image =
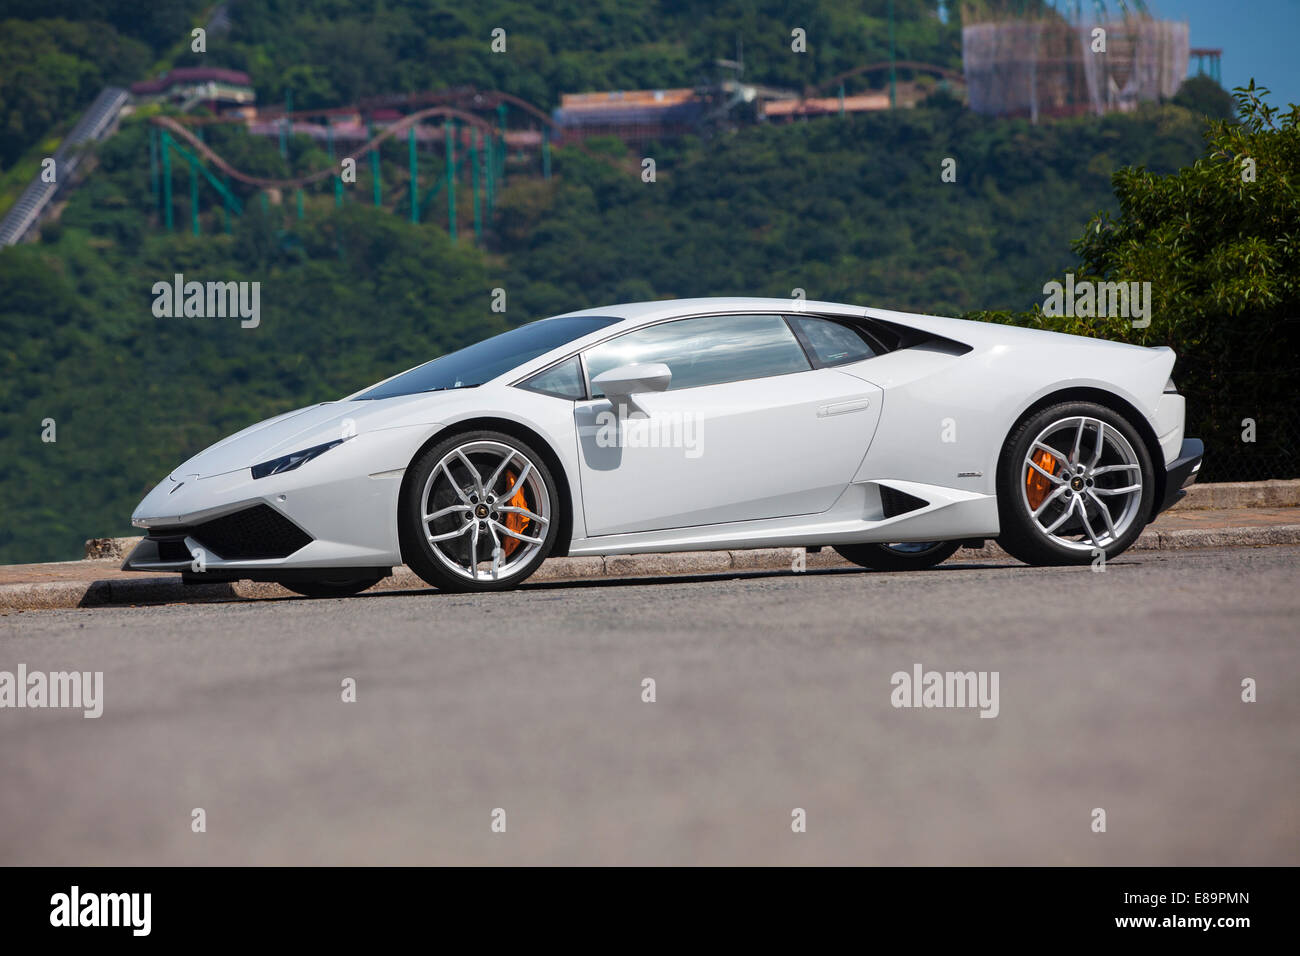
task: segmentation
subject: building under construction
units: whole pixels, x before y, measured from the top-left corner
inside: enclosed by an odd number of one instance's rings
[[[1186,76],[1189,57],[1188,23],[1155,19],[1141,0],[1120,0],[1114,12],[1102,0],[1094,0],[1090,17],[1085,17],[1080,0],[1052,2],[1042,0],[989,0],[967,3],[963,10],[963,66],[971,110],[990,115],[1060,116],[1133,110],[1138,103],[1172,97]],[[1104,37],[1094,34],[1098,27],[1104,30]],[[1095,48],[1104,41],[1104,52]]]

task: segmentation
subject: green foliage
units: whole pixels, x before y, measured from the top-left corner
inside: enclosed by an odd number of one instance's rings
[[[1217,82],[1207,75],[1198,75],[1184,81],[1173,99],[1173,102],[1209,119],[1233,119],[1237,113],[1232,95],[1222,88]]]
[[[545,109],[557,105],[561,92],[688,86],[714,73],[716,58],[735,58],[738,38],[744,38],[745,79],[798,88],[823,82],[856,66],[888,59],[887,0],[814,3],[797,12],[778,0],[562,0],[542,6],[524,6],[516,0],[386,0],[381,4],[344,4],[322,0],[244,0],[231,8],[234,26],[229,41],[207,53],[203,62],[248,70],[254,77],[261,102],[282,102],[286,88],[292,89],[296,108],[336,106],[369,96],[469,85],[514,93]],[[898,56],[960,69],[960,27],[955,21],[946,25],[936,18],[937,0],[895,0]],[[805,29],[808,52],[796,56],[791,50],[791,29]],[[495,28],[506,30],[507,54],[494,54],[488,46]],[[180,57],[178,65],[198,64],[199,57]]]
[[[1275,473],[1251,477],[1295,477],[1300,461],[1295,448],[1300,435],[1293,399],[1300,340],[1300,107],[1293,105],[1284,113],[1264,103],[1268,92],[1252,83],[1234,93],[1242,122],[1215,120],[1208,126],[1204,156],[1174,173],[1162,173],[1137,166],[1123,167],[1112,177],[1119,213],[1097,215],[1073,246],[1081,259],[1075,273],[1081,281],[1150,281],[1153,299],[1150,328],[1136,329],[1124,319],[1049,319],[1038,308],[1024,313],[981,313],[973,316],[1149,345],[1170,345],[1180,356],[1174,376],[1188,401],[1188,434],[1207,439],[1206,477],[1237,477],[1247,460]],[[1252,444],[1241,441],[1245,418],[1257,422],[1257,440]]]
[[[104,24],[72,23],[61,20],[0,20],[0,169],[11,166],[54,125],[62,123],[69,127],[77,111],[87,105],[106,83],[133,80],[148,65],[149,51],[143,44],[123,36]]]

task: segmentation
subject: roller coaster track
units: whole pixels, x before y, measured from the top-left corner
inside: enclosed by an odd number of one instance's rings
[[[491,122],[466,109],[445,104],[449,100],[480,109],[494,108],[501,103],[508,103],[522,110],[548,128],[553,128],[553,121],[545,112],[517,96],[499,91],[457,90],[453,91],[374,98],[352,106],[302,111],[265,110],[258,119],[267,122],[348,115],[383,106],[414,105],[431,101],[442,102],[407,115],[389,125],[367,142],[343,158],[357,160],[375,150],[380,144],[401,134],[423,121],[440,117],[463,121],[493,136],[498,128]],[[248,174],[234,167],[197,136],[190,128],[208,125],[246,123],[244,116],[228,116],[187,118],[183,121],[173,117],[159,116],[151,118],[152,123],[181,139],[216,168],[234,180],[256,188],[287,189],[299,188],[337,176],[338,163],[299,177],[269,178]],[[580,143],[572,146],[585,155],[625,173],[640,171],[636,163],[593,152]]]
[[[183,140],[201,156],[230,178],[250,186],[263,189],[287,189],[298,188],[328,179],[338,174],[338,163],[299,177],[283,178],[269,178],[256,176],[243,172],[230,164],[183,124],[168,116],[154,116],[151,122]],[[491,123],[469,112],[446,106],[436,106],[412,113],[387,127],[363,145],[344,157],[355,161],[375,150],[381,143],[402,133],[426,119],[444,117],[461,120],[491,134],[497,131]]]
[[[961,72],[933,64],[918,61],[902,60],[890,61],[886,60],[857,67],[840,74],[817,86],[806,88],[805,97],[811,97],[823,94],[838,87],[840,83],[850,78],[868,73],[887,70],[892,66],[897,69],[931,73],[955,82],[964,82],[964,77]]]

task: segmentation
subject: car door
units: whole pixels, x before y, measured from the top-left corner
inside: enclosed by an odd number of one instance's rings
[[[803,347],[781,315],[722,315],[678,319],[635,330],[588,349],[583,356],[588,382],[601,373],[625,365],[663,363],[673,374],[667,391],[635,394],[627,405],[616,407],[593,386],[592,398],[575,403],[583,507],[589,536],[604,535],[819,513],[828,509],[847,485],[862,460],[880,416],[882,391],[872,384],[830,368],[813,368]]]

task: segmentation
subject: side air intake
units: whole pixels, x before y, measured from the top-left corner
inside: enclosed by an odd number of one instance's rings
[[[878,486],[880,494],[884,517],[891,518],[924,508],[930,502],[882,484]]]

